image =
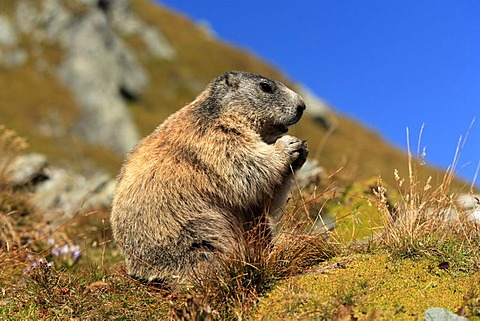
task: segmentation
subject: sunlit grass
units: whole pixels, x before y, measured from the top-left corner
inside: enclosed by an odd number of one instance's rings
[[[451,269],[472,272],[478,271],[480,267],[480,224],[469,217],[469,212],[457,204],[458,192],[450,189],[455,176],[455,171],[464,142],[460,141],[451,167],[446,171],[442,181],[436,186],[432,186],[431,177],[425,180],[419,179],[419,173],[424,165],[424,151],[415,160],[409,147],[408,151],[408,177],[402,178],[395,169],[395,176],[401,200],[392,208],[387,206],[385,194],[387,191],[379,180],[379,188],[375,192],[378,202],[378,207],[384,218],[384,229],[377,242],[385,247],[397,258],[431,257],[444,264]],[[465,192],[473,193],[473,185]]]
[[[410,151],[407,157],[383,141],[379,136],[347,118],[341,117],[338,129],[326,141],[321,138],[326,133],[307,117],[291,133],[308,140],[312,151],[329,173],[343,169],[335,176],[337,188],[306,189],[293,199],[272,244],[251,235],[245,235],[246,253],[244,258],[225,261],[218,272],[199,280],[192,290],[178,293],[166,292],[131,279],[125,273],[120,252],[111,239],[107,209],[81,215],[54,229],[44,224],[30,203],[28,193],[14,190],[8,183],[8,166],[23,148],[23,140],[7,129],[0,127],[0,318],[25,320],[48,319],[225,319],[253,319],[260,299],[270,295],[283,284],[306,276],[308,285],[324,288],[339,283],[332,297],[321,297],[317,292],[307,293],[305,284],[293,284],[286,291],[290,304],[274,308],[287,311],[286,315],[307,318],[317,315],[332,318],[341,316],[348,317],[360,306],[369,306],[367,293],[401,289],[402,283],[391,288],[376,278],[395,262],[413,269],[402,276],[413,279],[418,273],[415,259],[421,261],[422,276],[431,269],[445,289],[456,288],[455,275],[468,276],[478,273],[480,258],[479,226],[454,201],[462,182],[455,180],[454,165],[437,185],[438,172],[423,165],[421,156],[416,160]],[[160,28],[178,52],[176,61],[169,62],[140,55],[141,64],[152,73],[151,83],[139,101],[129,106],[143,134],[149,133],[168,115],[194,98],[208,81],[227,70],[247,70],[285,81],[283,75],[267,64],[227,44],[213,42],[196,29],[193,23],[143,0],[133,0],[132,5],[147,22]],[[53,74],[38,72],[32,60],[18,70],[1,68],[0,87],[0,116],[29,140],[36,150],[48,154],[53,162],[92,159],[115,175],[122,159],[104,148],[88,146],[73,137],[57,138],[41,136],[37,124],[50,119],[52,111],[61,110],[61,122],[68,133],[80,113],[72,96]],[[333,233],[314,233],[321,213],[335,215],[337,228]],[[480,317],[480,294],[473,289],[463,300],[470,316]],[[56,45],[45,45],[41,58],[53,66],[64,58]],[[359,261],[360,275],[348,273],[349,260]],[[135,38],[125,39],[134,50],[143,51],[142,42]],[[14,12],[10,1],[0,1],[1,12]],[[406,166],[410,169],[404,179],[392,169]],[[379,255],[385,264],[365,273]],[[368,180],[379,172],[383,179],[372,185]],[[433,284],[418,282],[425,288],[432,289]],[[27,48],[31,45],[25,37],[21,44]],[[359,258],[354,256],[359,252],[368,254]],[[411,281],[409,289],[415,289],[416,283]],[[331,276],[330,270],[343,272]],[[361,238],[360,246],[351,246]],[[301,312],[307,305],[312,311]],[[334,279],[343,274],[345,279]],[[54,255],[64,249],[63,255]]]
[[[245,245],[245,256],[241,259],[229,259],[224,261],[217,270],[213,271],[204,278],[200,278],[194,288],[198,294],[193,301],[190,296],[186,296],[187,300],[180,301],[181,305],[175,309],[178,316],[187,315],[193,310],[192,303],[204,313],[208,310],[210,316],[223,320],[248,318],[252,313],[260,297],[266,295],[278,282],[287,278],[307,272],[319,263],[329,259],[336,255],[338,249],[337,244],[329,239],[328,233],[310,233],[315,227],[315,223],[307,217],[300,219],[294,210],[283,215],[279,223],[279,228],[270,242],[269,231],[265,230],[265,226],[257,226],[255,230],[246,233],[244,237]]]
[[[14,191],[11,184],[12,165],[16,158],[27,146],[26,141],[17,135],[15,131],[7,129],[5,126],[0,124],[0,249],[4,248],[8,250],[12,247],[20,243],[20,237],[17,233],[16,227],[19,223],[15,220],[18,213],[22,214],[28,207],[28,203],[23,195]]]
[[[107,209],[77,215],[60,226],[54,227],[44,224],[30,206],[21,210],[29,220],[19,220],[19,216],[11,216],[19,207],[3,214],[2,245],[0,252],[0,315],[15,319],[96,319],[115,318],[128,319],[234,320],[255,318],[256,313],[308,318],[316,316],[330,318],[364,315],[370,316],[393,315],[423,311],[424,306],[412,303],[402,305],[402,284],[396,284],[390,272],[401,265],[411,270],[401,272],[414,280],[407,285],[414,292],[417,277],[423,289],[414,293],[434,293],[438,302],[454,302],[470,317],[480,316],[479,294],[468,286],[479,272],[480,232],[478,222],[474,222],[454,202],[456,194],[449,191],[448,185],[452,180],[453,170],[447,172],[441,185],[434,186],[428,178],[423,182],[416,173],[425,165],[410,154],[408,178],[404,180],[396,173],[396,196],[392,197],[391,187],[383,184],[382,180],[354,182],[345,187],[332,183],[333,176],[322,183],[324,187],[310,186],[294,193],[273,235],[263,226],[244,235],[245,256],[227,259],[209,273],[199,276],[191,287],[171,291],[138,282],[126,275],[120,251],[112,240]],[[17,136],[3,129],[1,144],[6,152],[0,155],[1,162],[11,162],[20,151],[21,144],[11,144]],[[321,215],[333,211],[338,214],[342,206],[346,209],[336,218],[339,231],[323,226]],[[0,194],[0,204],[19,204],[26,194]],[[441,295],[430,285],[437,282],[440,289],[455,289],[464,296],[451,301],[449,292]],[[288,283],[293,296],[283,299],[284,292],[276,293]],[[356,215],[370,216],[376,211],[375,226],[368,220],[359,220]],[[374,276],[383,272],[391,284],[383,283]],[[267,308],[259,303],[272,296],[273,304]],[[369,274],[363,268],[372,263]],[[371,234],[365,233],[370,227],[375,229]],[[383,289],[388,293],[372,295]],[[351,281],[342,282],[335,275]],[[357,266],[363,271],[349,270]],[[397,297],[388,289],[396,289]]]

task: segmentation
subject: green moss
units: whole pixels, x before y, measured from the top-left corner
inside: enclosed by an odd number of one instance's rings
[[[478,290],[480,283],[480,273],[469,275],[453,275],[447,270],[442,270],[430,260],[404,260],[393,262],[384,254],[368,255],[364,254],[345,258],[339,258],[319,266],[317,272],[288,279],[280,284],[266,297],[261,300],[256,316],[257,320],[318,319],[335,319],[350,315],[361,320],[375,319],[396,320],[410,319],[414,320],[422,318],[428,307],[440,307],[455,311],[465,306],[467,316],[480,318],[477,311],[480,298]]]
[[[322,211],[325,215],[335,220],[334,237],[340,242],[344,244],[354,241],[363,241],[373,237],[379,233],[384,225],[385,221],[377,206],[377,202],[376,197],[373,191],[378,188],[378,177],[371,177],[373,178],[358,181],[347,184],[337,191],[331,198],[326,200],[325,204]],[[398,199],[398,194],[394,192],[388,194],[390,204],[394,204]]]
[[[357,255],[347,258],[338,258],[319,266],[317,272],[284,280],[260,302],[256,318],[270,320],[348,318],[352,315],[361,319],[421,319],[427,307],[438,306],[455,311],[464,306],[471,319],[480,319],[480,280],[477,261],[470,251],[472,246],[463,246],[462,242],[475,242],[464,237],[453,237],[440,243],[433,238],[419,242],[417,261],[399,255],[396,262],[381,254]],[[5,291],[0,298],[0,318],[23,319],[73,318],[92,319],[114,318],[135,319],[165,319],[174,294],[167,299],[163,294],[128,279],[118,262],[123,259],[111,241],[107,214],[102,217],[69,223],[68,235],[77,241],[82,240],[83,257],[76,267],[58,271],[58,283],[52,285],[50,296],[22,275],[28,251],[5,254],[0,252],[0,283]],[[149,74],[151,81],[140,100],[128,106],[143,135],[148,134],[169,115],[193,99],[211,79],[228,70],[242,70],[256,72],[289,83],[274,67],[247,52],[208,37],[188,19],[146,0],[132,0],[132,5],[142,19],[161,30],[177,52],[177,57],[171,61],[153,58],[147,54],[142,40],[134,36],[125,39]],[[299,124],[291,129],[290,134],[307,139],[313,158],[317,158],[328,174],[337,173],[321,184],[328,186],[333,180],[339,191],[331,200],[299,205],[299,209],[310,207],[317,214],[325,204],[325,210],[337,219],[336,238],[343,243],[368,238],[375,234],[383,223],[373,200],[372,189],[379,173],[387,185],[396,186],[393,170],[398,169],[401,176],[406,177],[408,162],[405,153],[383,141],[379,135],[346,117],[338,116],[339,127],[331,134],[306,115]],[[59,120],[69,133],[79,116],[80,111],[74,98],[51,71],[42,72],[37,69],[35,59],[31,58],[25,66],[14,68],[0,67],[0,120],[28,139],[32,151],[44,152],[52,162],[87,170],[91,163],[101,166],[113,174],[118,171],[123,157],[101,147],[89,145],[72,137],[47,137],[37,124],[54,120],[51,115],[59,115]],[[57,45],[42,43],[41,58],[51,69],[64,59],[63,52]],[[30,212],[24,199],[0,194],[0,207],[5,211]],[[418,178],[433,177],[432,185],[442,180],[443,174],[436,169],[424,166]],[[0,12],[13,14],[13,0],[0,0]],[[100,280],[108,284],[106,289],[88,290],[90,284]],[[25,35],[20,44],[29,51],[33,46]],[[450,263],[449,271],[437,268],[442,261]],[[387,188],[391,201],[395,203],[395,188]],[[74,7],[80,15],[85,9]],[[51,305],[45,304],[45,297],[50,300]]]

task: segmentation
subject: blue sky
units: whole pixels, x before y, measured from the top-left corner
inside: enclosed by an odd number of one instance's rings
[[[427,163],[445,168],[452,163],[459,138],[467,133],[472,120],[476,118],[463,150],[457,170],[461,177],[472,180],[480,159],[480,0],[404,0],[400,1],[370,0],[319,0],[275,1],[163,0],[159,2],[188,16],[198,22],[207,21],[219,39],[249,50],[280,69],[291,79],[307,86],[341,113],[351,116],[379,133],[394,145],[406,149],[406,128],[409,128],[412,146],[416,149],[420,128],[425,124],[420,147],[426,147]]]

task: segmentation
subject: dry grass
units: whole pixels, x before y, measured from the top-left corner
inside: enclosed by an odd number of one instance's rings
[[[0,214],[0,246],[6,248],[7,251],[10,250],[11,246],[15,244],[20,244],[20,239],[14,227],[14,223],[10,216],[9,217],[10,213],[4,214]]]
[[[111,318],[136,319],[231,320],[250,318],[260,297],[268,293],[278,281],[308,271],[317,264],[335,255],[337,249],[324,234],[309,234],[305,231],[311,230],[311,221],[293,223],[292,217],[286,216],[289,220],[284,222],[280,232],[274,237],[272,242],[267,242],[266,231],[259,226],[257,230],[245,235],[246,254],[243,260],[229,260],[206,277],[199,278],[192,289],[171,293],[137,282],[126,275],[118,249],[111,241],[110,228],[108,224],[108,212],[79,216],[57,229],[38,231],[35,238],[14,249],[0,253],[0,318],[8,314],[21,319],[67,318],[96,319]],[[74,249],[81,248],[81,256],[77,262]],[[71,249],[57,256],[58,249]]]
[[[14,214],[23,209],[22,206],[23,200],[21,196],[13,191],[11,184],[11,167],[14,160],[27,146],[26,141],[17,135],[14,131],[7,129],[2,125],[0,125],[0,210],[0,249],[3,248],[10,249],[11,246],[20,244],[20,238],[16,231],[15,227]]]
[[[78,319],[87,320],[120,319],[128,320],[147,319],[160,320],[167,314],[169,306],[164,293],[138,283],[125,275],[118,250],[112,242],[108,222],[109,211],[104,210],[77,216],[68,222],[55,229],[38,221],[29,225],[29,234],[15,226],[15,231],[22,240],[21,244],[6,250],[0,250],[0,319],[23,320],[61,320]]]
[[[0,252],[0,316],[10,315],[14,318],[26,319],[63,318],[108,318],[118,314],[127,319],[148,318],[158,319],[167,316],[174,319],[242,319],[250,316],[260,297],[268,292],[278,281],[304,272],[335,254],[335,247],[325,234],[310,234],[314,224],[307,214],[305,220],[298,220],[303,207],[295,205],[280,221],[278,234],[272,236],[270,230],[260,224],[255,231],[245,234],[246,255],[242,260],[229,260],[206,277],[199,278],[194,288],[184,292],[168,293],[137,282],[126,276],[118,250],[112,242],[107,211],[78,215],[55,230],[43,223],[27,205],[21,214],[32,219],[26,224],[17,214],[25,195],[14,192],[11,186],[6,184],[0,195],[0,205],[9,212],[0,213],[0,241],[2,245]],[[14,133],[2,127],[0,131],[0,162],[4,181],[8,181],[10,164],[25,146],[25,142]],[[303,199],[298,199],[297,204],[304,204]]]
[[[377,241],[397,258],[431,257],[453,269],[471,272],[480,269],[480,224],[470,219],[468,213],[456,204],[457,193],[451,191],[451,185],[454,180],[455,172],[462,146],[460,142],[452,165],[446,172],[442,180],[437,186],[433,186],[431,177],[425,180],[419,179],[419,173],[424,165],[425,152],[419,155],[418,159],[414,159],[409,145],[408,150],[409,161],[408,166],[408,177],[405,181],[395,169],[395,178],[402,199],[395,205],[393,209],[389,206],[385,195],[387,191],[382,185],[381,179],[379,179],[378,189],[374,191],[378,201],[378,207],[384,218],[384,227],[383,232]],[[468,192],[473,193],[473,183]]]
[[[10,180],[10,176],[9,178],[12,163],[17,156],[28,146],[25,140],[17,135],[15,131],[5,128],[5,126],[0,124],[0,184],[0,188],[7,185]]]
[[[14,319],[92,319],[119,318],[123,319],[238,320],[252,318],[260,300],[281,282],[298,275],[318,275],[323,269],[316,268],[321,262],[329,260],[341,252],[346,255],[363,250],[358,247],[341,247],[329,232],[321,233],[316,230],[315,217],[324,209],[323,202],[335,194],[332,186],[321,192],[316,188],[296,194],[278,225],[278,230],[273,237],[263,225],[244,236],[246,255],[240,260],[227,260],[218,269],[199,279],[193,288],[172,293],[159,290],[131,279],[125,273],[119,251],[112,242],[108,220],[108,210],[78,216],[55,230],[39,228],[39,221],[32,220],[20,227],[17,212],[23,199],[6,188],[7,194],[0,194],[0,204],[8,204],[10,210],[0,213],[3,245],[0,251],[0,317],[8,316]],[[441,270],[465,275],[480,270],[480,227],[455,205],[456,194],[449,192],[454,173],[453,165],[439,185],[434,187],[430,179],[422,180],[418,174],[423,168],[422,158],[415,160],[409,150],[409,175],[406,181],[395,175],[401,199],[394,207],[390,205],[386,196],[386,189],[380,180],[374,191],[380,213],[384,219],[384,228],[369,245],[369,254],[387,251],[396,260],[411,258],[427,258],[436,261]],[[2,128],[0,144],[2,151],[0,162],[5,168],[21,150],[22,143],[14,133]],[[341,295],[341,305],[356,305],[364,294],[349,300],[356,288]],[[470,311],[478,311],[475,293]],[[22,211],[28,217],[34,213],[26,206]]]
[[[309,233],[314,227],[314,223],[310,219],[298,220],[298,216],[293,211],[283,216],[279,224],[280,228],[271,241],[268,229],[260,225],[255,230],[245,234],[245,257],[241,260],[230,259],[225,261],[220,267],[205,278],[199,278],[194,288],[196,295],[184,295],[172,308],[173,315],[179,319],[188,320],[202,318],[207,318],[224,320],[249,319],[260,297],[268,293],[278,281],[307,272],[313,267],[335,255],[337,250],[336,244],[329,239],[327,234],[321,233]]]

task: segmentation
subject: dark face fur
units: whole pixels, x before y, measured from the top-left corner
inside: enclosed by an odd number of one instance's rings
[[[238,113],[245,116],[248,120],[257,125],[260,134],[267,143],[272,143],[280,136],[288,131],[288,127],[299,121],[306,107],[302,98],[296,93],[280,82],[272,80],[256,74],[241,72],[229,72],[217,78],[214,82],[216,90],[214,96],[219,100],[217,106],[223,106],[223,112],[233,110]]]

